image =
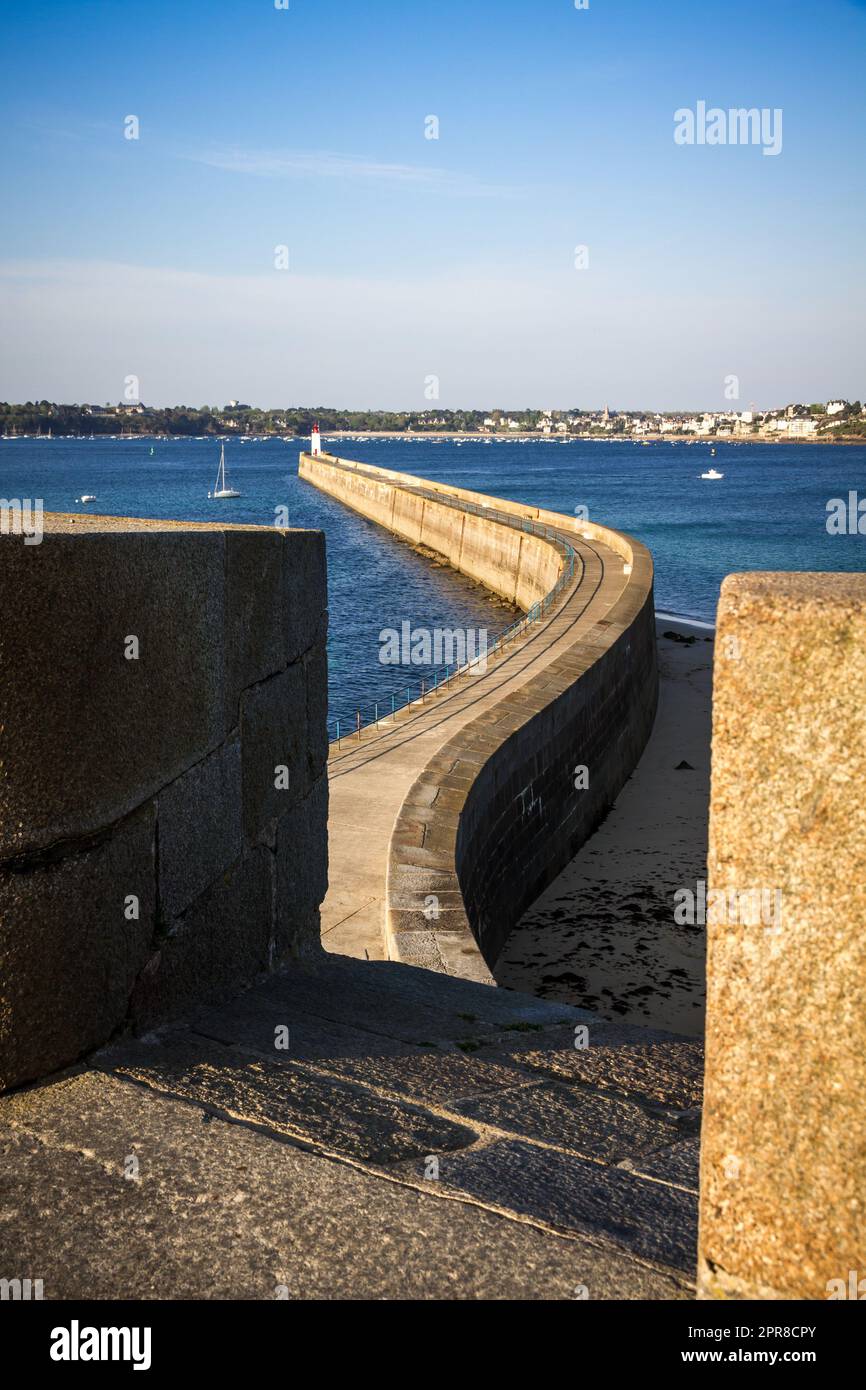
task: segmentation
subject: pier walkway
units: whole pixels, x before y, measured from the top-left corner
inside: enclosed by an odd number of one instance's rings
[[[504,728],[517,708],[525,718],[533,699],[521,701],[529,683],[579,656],[584,669],[598,652],[599,640],[610,642],[611,611],[628,586],[631,568],[613,548],[565,516],[551,526],[549,513],[545,530],[562,555],[573,553],[574,561],[550,610],[489,658],[485,674],[461,674],[425,697],[331,745],[329,761],[329,890],[322,908],[322,940],[327,950],[370,960],[400,958],[467,978],[490,982],[489,969],[467,930],[450,931],[447,921],[427,936],[423,957],[407,955],[407,934],[401,942],[389,926],[387,880],[396,824],[418,777],[470,725],[489,735],[501,719]],[[498,499],[485,506],[485,517],[518,528],[539,513],[531,508],[502,511]],[[478,505],[401,482],[400,490],[478,512]],[[421,865],[439,827],[429,824],[418,829],[414,864]],[[446,918],[456,909],[454,885],[437,895]],[[556,684],[552,678],[547,698],[555,694]],[[331,470],[342,465],[328,458]]]

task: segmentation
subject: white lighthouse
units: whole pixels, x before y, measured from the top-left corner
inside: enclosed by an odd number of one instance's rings
[[[313,425],[311,436],[311,455],[316,456],[321,455],[321,440],[318,422]]]

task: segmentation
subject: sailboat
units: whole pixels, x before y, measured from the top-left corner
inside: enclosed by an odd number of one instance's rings
[[[218,499],[222,499],[237,498],[241,496],[240,492],[226,486],[224,446],[221,442],[220,459],[215,489],[207,494],[209,498]]]

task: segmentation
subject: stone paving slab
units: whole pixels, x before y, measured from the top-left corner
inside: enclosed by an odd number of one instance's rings
[[[279,1006],[254,995],[243,996],[232,1008],[208,1011],[196,1018],[193,1031],[273,1058],[278,1061],[306,1061],[321,1071],[371,1086],[378,1090],[436,1106],[514,1084],[514,1070],[498,1063],[494,1059],[461,1050],[459,1043],[430,1041],[426,1046],[405,1043],[378,1033],[357,1029],[293,1010],[290,1016]],[[283,1025],[289,1027],[289,1046],[286,1052],[274,1053],[275,1029]]]
[[[162,1045],[130,1044],[98,1053],[96,1064],[117,1075],[129,1077],[158,1091],[184,1097],[228,1118],[240,1118],[325,1152],[387,1164],[412,1155],[465,1147],[478,1137],[472,1128],[329,1077],[323,1076],[299,1064],[269,1060],[188,1036],[165,1041]]]
[[[687,1284],[678,1278],[585,1240],[561,1238],[466,1203],[446,1201],[272,1140],[245,1127],[210,1118],[192,1106],[106,1075],[88,1072],[4,1099],[0,1108],[0,1227],[4,1269],[43,1280],[46,1299],[489,1299],[573,1299],[582,1285],[592,1298],[676,1299],[690,1296]],[[138,1160],[138,1179],[123,1177],[131,1152]]]
[[[678,1187],[696,1194],[699,1190],[699,1161],[700,1145],[699,1138],[695,1136],[681,1141],[654,1153],[624,1160],[620,1166],[630,1172]]]
[[[609,1054],[608,1066],[573,1074],[575,1010],[392,963],[369,963],[323,954],[318,961],[269,977],[225,1006],[199,1010],[189,1023],[113,1044],[70,1075],[0,1098],[0,1254],[11,1275],[45,1279],[47,1296],[270,1298],[279,1283],[292,1298],[575,1297],[581,1285],[594,1297],[688,1298],[692,1293],[697,1200],[692,1185],[695,1113],[661,1105],[645,1079],[646,1051],[658,1049],[660,1068],[681,1042],[619,1025],[590,1025],[590,1049]],[[273,1046],[280,1027],[288,1027],[289,1052]],[[637,1060],[634,1089],[628,1085],[630,1055]]]
[[[501,1089],[491,1096],[460,1102],[453,1108],[468,1121],[492,1127],[513,1135],[534,1139],[578,1155],[614,1164],[625,1157],[658,1148],[677,1138],[675,1126],[648,1115],[636,1105],[553,1083],[542,1083]]]
[[[523,1069],[563,1081],[583,1083],[603,1091],[674,1111],[690,1110],[701,1105],[703,1074],[703,1046],[699,1040],[678,1038],[630,1026],[616,1026],[597,1020],[588,1025],[588,1046],[576,1048],[573,1028],[547,1029],[540,1033],[508,1034],[489,1044],[499,1058]]]
[[[442,988],[437,974],[393,962],[364,962],[359,973],[358,964],[346,957],[328,956],[324,961],[302,966],[274,977],[260,988],[260,997],[280,1001],[288,1011],[295,1006],[319,1016],[357,1027],[370,1027],[410,1042],[424,1042],[433,1039],[464,1040],[475,1032],[481,1034],[522,1023],[542,1025],[591,1017],[586,1013],[516,993],[448,977],[448,988]]]
[[[394,962],[370,963],[368,974],[370,987],[397,999],[406,999],[435,1008],[459,1008],[461,1000],[465,1012],[492,1026],[506,1027],[518,1023],[534,1023],[543,1026],[595,1017],[584,1011],[554,1003],[515,991],[493,987],[479,987],[476,982],[449,977],[445,989],[440,978]],[[358,973],[354,961],[338,957],[336,961],[337,976],[357,987]],[[290,988],[293,982],[289,973],[280,977]]]
[[[425,1191],[435,1187],[445,1192],[472,1197],[493,1207],[529,1217],[557,1230],[597,1236],[613,1242],[635,1256],[654,1261],[693,1277],[696,1259],[697,1227],[696,1201],[692,1194],[551,1148],[505,1138],[481,1148],[440,1157],[438,1182],[426,1182]],[[424,1166],[416,1162],[411,1169],[417,1179],[424,1179]]]

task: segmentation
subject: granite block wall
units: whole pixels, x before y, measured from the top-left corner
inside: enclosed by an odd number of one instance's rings
[[[43,542],[26,548],[19,537],[0,538],[0,968],[0,1087],[22,1084],[70,1063],[124,1028],[138,1029],[225,995],[287,960],[320,950],[318,913],[327,883],[326,585],[324,539],[320,533],[257,528],[192,526],[92,517],[46,516]]]
[[[862,1299],[866,1294],[866,807],[866,725],[862,711],[866,673],[866,574],[779,573],[730,575],[722,586],[716,641],[707,904],[708,966],[706,1077],[700,1180],[699,1295],[704,1298]]]
[[[516,697],[506,697],[497,709],[500,725],[512,714],[516,728],[504,740],[492,729],[490,753],[471,784],[460,813],[454,848],[455,865],[467,916],[485,960],[492,969],[508,935],[524,911],[580,849],[609,810],[640,757],[653,726],[658,696],[654,614],[651,585],[630,624],[611,642],[608,634],[595,650],[591,641],[547,667],[543,684],[530,682]],[[460,754],[480,747],[477,731],[471,725],[453,751]],[[575,768],[587,767],[590,784],[575,786]]]

